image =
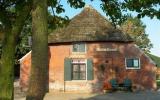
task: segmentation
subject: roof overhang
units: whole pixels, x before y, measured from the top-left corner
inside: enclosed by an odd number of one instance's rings
[[[31,51],[30,51],[20,59],[18,61],[21,63],[30,53],[31,55]]]

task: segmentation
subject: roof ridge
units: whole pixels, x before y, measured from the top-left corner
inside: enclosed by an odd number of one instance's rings
[[[83,7],[85,8],[89,8],[94,9],[92,5],[88,4],[87,4]]]

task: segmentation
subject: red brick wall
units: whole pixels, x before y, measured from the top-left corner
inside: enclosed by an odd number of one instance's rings
[[[31,53],[30,55],[31,52],[28,53],[30,54],[27,54],[24,59],[23,58],[20,62],[20,85],[22,89],[26,90],[26,89],[28,85],[29,75],[31,63]]]
[[[50,83],[49,85],[51,89],[63,91],[63,90],[70,91],[80,91],[78,90],[85,91],[97,91],[102,90],[103,86],[104,83],[109,81],[110,79],[115,77],[117,78],[119,83],[123,82],[124,78],[128,77],[132,80],[133,84],[137,86],[141,89],[154,89],[156,88],[156,84],[155,80],[156,76],[156,69],[154,65],[150,59],[143,53],[133,44],[121,43],[110,43],[101,42],[97,43],[87,43],[87,52],[84,54],[73,54],[71,51],[71,44],[66,44],[64,45],[58,44],[50,46],[49,63],[49,77]],[[86,81],[88,80],[80,81],[68,81],[64,82],[64,59],[65,57],[74,58],[91,58],[93,59],[94,67],[94,80],[92,81]],[[29,72],[30,66],[30,56],[27,56],[26,58],[21,61],[21,72],[20,83],[22,87],[27,86]],[[141,69],[126,69],[125,64],[125,57],[135,57],[140,58],[141,65]],[[96,48],[109,48],[113,49],[115,48],[119,50],[117,51],[96,51]],[[101,65],[105,66],[104,67],[104,71],[101,70]]]

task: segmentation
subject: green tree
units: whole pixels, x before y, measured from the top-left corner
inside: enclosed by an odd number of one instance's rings
[[[145,33],[145,29],[146,27],[141,20],[135,17],[136,18],[131,17],[127,17],[129,18],[123,23],[122,22],[121,29],[124,33],[128,33],[133,39],[135,42],[139,47],[140,48],[145,52],[150,52],[150,50],[153,46],[149,38],[148,39],[148,34]]]
[[[31,55],[32,59],[31,70],[29,84],[29,88],[27,94],[26,100],[43,100],[43,98],[45,94],[47,87],[48,80],[47,82],[48,76],[48,41],[47,23],[47,0],[33,0],[32,18],[32,53]]]
[[[68,17],[66,15],[64,18],[60,16],[55,15],[51,15],[49,12],[48,17],[48,34],[52,33],[55,29],[63,27],[67,25],[68,25],[69,21],[70,21]]]
[[[15,53],[15,64],[14,62],[15,66],[14,64],[15,72],[14,70],[15,74],[14,74],[16,77],[19,76],[19,67],[20,67],[19,63],[19,59],[20,59],[27,53],[31,50],[31,47],[29,43],[29,36],[31,39],[31,26],[28,22],[26,23],[25,24],[20,35],[19,34],[19,38],[17,42]]]
[[[15,42],[15,45],[12,45],[13,49],[8,52],[12,51],[12,56],[15,54],[14,59],[12,59],[13,63],[9,65],[9,69],[8,68],[1,65],[0,70],[1,68],[1,71],[5,72],[5,70],[10,70],[11,71],[7,74],[6,72],[7,77],[8,77],[10,72],[13,75],[14,69],[14,68],[19,66],[18,64],[18,60],[29,51],[31,50],[31,47],[28,46],[28,36],[31,36],[31,28],[32,26],[31,21],[31,17],[29,13],[31,9],[32,2],[22,2],[14,0],[13,1],[9,1],[5,0],[7,1],[2,1],[0,2],[0,6],[2,10],[2,12],[0,12],[0,54],[1,56],[2,54],[2,40],[5,34],[5,38],[8,38],[7,42],[8,41],[10,41],[7,31],[7,30],[11,29],[8,27],[14,25],[14,27],[16,27],[15,24],[16,20],[23,20],[21,19],[19,19],[23,11],[23,14],[22,18],[24,17],[23,22],[19,22],[19,24],[17,25],[22,26],[17,28],[16,32],[20,32],[15,34],[14,33],[14,37],[17,37],[12,40],[12,44],[14,40]],[[48,27],[50,32],[51,32],[55,29],[60,26],[61,27],[69,22],[68,18],[67,17],[65,18],[59,17],[55,15],[54,16],[49,13],[48,14]],[[9,84],[13,86],[13,78],[13,77],[15,77],[10,75],[12,78],[3,82],[2,80],[6,78],[1,78],[0,84],[4,84],[3,85],[4,87],[0,87],[0,91],[3,91],[3,92],[0,93],[4,93],[2,98],[4,99],[5,91],[6,93],[6,94],[10,92],[8,91],[12,91],[13,93],[13,90],[8,88],[9,90],[4,91],[5,86],[4,85],[5,84],[10,82],[8,81],[12,82],[12,83]],[[3,50],[5,46],[10,45],[10,43],[8,44],[4,43],[7,41],[3,41]],[[10,58],[9,59],[4,61],[6,63],[8,63]],[[3,52],[4,54],[2,55],[7,55],[6,54],[6,52]],[[6,95],[6,99],[8,97],[10,97]],[[19,15],[15,15],[19,13]],[[31,8],[29,8],[26,7],[30,7]],[[24,11],[26,10],[27,12]],[[53,20],[56,19],[55,21]],[[11,54],[9,54],[10,55],[11,57]],[[9,34],[11,34],[10,32]],[[11,36],[13,37],[13,35]],[[13,51],[14,49],[14,53]],[[19,11],[20,10],[22,11]],[[2,56],[0,57],[1,58]]]
[[[128,11],[135,12],[137,12],[137,17],[139,18],[143,18],[141,17],[147,16],[151,18],[155,17],[159,19],[160,19],[160,9],[159,11],[160,1],[158,0],[100,0],[102,1],[101,6],[102,9],[110,19],[115,25],[120,24],[125,21],[128,15],[129,15]]]
[[[48,90],[48,75],[48,41],[47,24],[47,0],[34,0],[33,3],[33,7],[34,9],[32,11],[32,47],[32,64],[30,76],[29,81],[29,88],[27,94],[26,100],[43,100],[43,98],[45,94]],[[56,11],[59,13],[63,11],[60,7],[62,6],[58,4]],[[75,4],[78,4],[74,2],[75,7],[78,6],[79,8],[79,4],[77,5]],[[55,18],[54,21],[56,21]],[[70,2],[72,3],[71,0]],[[55,7],[55,4],[54,5]]]
[[[22,57],[28,52],[31,50],[31,44],[29,44],[29,36],[31,39],[32,33],[32,22],[31,15],[26,21],[23,27],[21,34],[20,34],[16,48],[15,61],[15,66],[19,66],[18,64],[18,60]],[[47,16],[48,24],[48,34],[49,34],[55,30],[55,29],[66,26],[69,22],[69,18],[67,17],[63,17],[65,18],[55,15],[51,15],[49,11],[48,14],[48,18]]]
[[[13,1],[7,0],[1,0],[0,3],[0,10],[1,8],[0,15],[0,21],[2,26],[3,24],[2,30],[3,28],[4,37],[2,45],[2,50],[0,66],[0,99],[3,100],[12,100],[13,98],[13,83],[14,79],[13,75],[14,71],[14,59],[15,49],[17,42],[18,37],[21,32],[23,25],[25,21],[28,16],[31,9],[30,5],[30,0],[26,1],[20,0],[11,0]]]

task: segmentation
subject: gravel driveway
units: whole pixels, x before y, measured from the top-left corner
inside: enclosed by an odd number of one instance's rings
[[[44,100],[54,100],[52,99],[57,100],[160,100],[160,93],[156,92],[155,93],[151,92],[147,92],[135,93],[130,93],[126,92],[128,93],[122,92],[116,92],[114,93],[98,94],[81,94],[65,93],[49,93],[46,95]]]
[[[112,93],[100,94],[92,94],[76,93],[58,93],[50,92],[52,93],[47,93],[44,99],[45,100],[160,100],[160,93],[158,92],[144,92],[134,93],[116,92]],[[25,100],[25,96],[23,95],[18,96],[16,95],[14,100]]]
[[[53,92],[47,93],[44,99],[45,100],[160,100],[160,91],[154,92],[148,92],[150,91],[144,92],[137,92],[135,93],[131,92],[127,92],[120,91],[116,92],[103,94],[94,94],[78,93],[57,93]],[[25,93],[20,91],[19,87],[18,82],[15,82],[14,87],[15,85],[14,94],[14,100],[25,100]]]

